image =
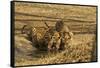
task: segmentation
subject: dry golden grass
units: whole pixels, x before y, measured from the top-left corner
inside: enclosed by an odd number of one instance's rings
[[[93,61],[92,58],[94,57],[96,62],[96,54],[93,48],[94,47],[96,46],[96,40],[93,39],[96,38],[96,37],[94,32],[96,32],[96,7],[78,6],[65,5],[47,4],[29,3],[24,3],[16,2],[15,5],[15,64],[16,66],[33,65],[50,64],[66,63],[83,62],[88,62]],[[87,32],[87,33],[83,34],[75,34],[73,38],[73,40],[70,44],[66,49],[66,50],[60,52],[54,53],[50,53],[43,51],[38,51],[27,38],[27,35],[21,34],[20,31],[23,26],[23,25],[27,24],[35,27],[39,27],[37,29],[39,33],[43,33],[44,32],[43,29],[39,28],[40,27],[45,27],[44,21],[41,20],[46,20],[46,21],[47,22],[49,26],[54,26],[56,22],[56,20],[60,19],[59,18],[63,19],[64,23],[69,27],[72,32],[79,32],[79,33],[83,32]],[[88,34],[88,31],[89,32],[93,32],[94,34]],[[54,18],[58,18],[58,19],[54,19]],[[94,55],[91,53],[95,53]],[[38,17],[34,16],[37,15]],[[51,20],[49,21],[47,21],[47,20]]]
[[[93,46],[97,46],[92,44],[96,42],[92,42],[95,40],[92,40],[95,36],[91,34],[87,34],[85,35],[76,35],[74,36],[74,40],[72,42],[67,48],[67,49],[61,52],[53,53],[48,53],[44,51],[39,51],[33,47],[32,46],[30,43],[31,43],[31,42],[27,40],[23,37],[16,38],[16,44],[17,43],[16,45],[19,50],[22,50],[19,52],[17,50],[15,51],[19,53],[17,53],[16,54],[16,58],[15,56],[16,62],[16,66],[32,65],[36,65],[47,64],[52,64],[63,63],[67,63],[82,62],[88,62],[92,61],[91,58],[93,57],[92,54]],[[17,42],[18,39],[19,42]],[[22,47],[21,45],[22,43]]]

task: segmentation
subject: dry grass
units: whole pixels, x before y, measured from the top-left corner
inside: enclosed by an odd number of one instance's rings
[[[59,5],[53,4],[55,5],[46,4],[28,3],[24,3],[16,2],[15,5],[15,65],[17,66],[32,65],[49,64],[67,63],[82,62],[88,62],[93,61],[92,59],[93,57],[96,58],[96,52],[92,50],[94,49],[92,48],[96,46],[96,40],[94,40],[95,36],[96,28],[96,7],[79,6],[63,5]],[[75,34],[73,38],[73,40],[70,44],[66,49],[66,50],[60,52],[54,53],[50,53],[43,51],[38,51],[30,41],[28,40],[26,35],[20,33],[21,28],[26,24],[31,25],[37,27],[41,27],[45,26],[45,25],[42,20],[46,20],[46,21],[50,26],[54,26],[56,22],[56,20],[60,19],[63,19],[64,23],[69,26],[70,30],[74,32],[78,32],[81,33],[81,34]],[[42,29],[41,28],[37,28],[38,30],[38,32],[43,33]],[[88,32],[92,32],[95,34],[89,33],[88,35]],[[83,34],[81,32],[85,32],[85,34]],[[92,53],[94,52],[95,54],[94,53],[94,57]],[[40,17],[33,16],[36,15]],[[59,19],[55,19],[53,18],[57,18]],[[95,60],[96,62],[96,59]]]
[[[18,52],[17,50],[15,51],[19,53],[16,53],[16,58],[15,56],[16,62],[16,66],[31,65],[35,65],[48,64],[52,64],[63,63],[67,63],[82,62],[88,62],[93,61],[90,59],[94,56],[92,56],[92,52],[93,46],[97,46],[95,45],[93,45],[93,40],[92,40],[94,37],[95,36],[91,34],[88,34],[84,35],[76,35],[74,36],[74,40],[72,42],[67,48],[67,49],[61,52],[55,53],[48,53],[44,51],[39,51],[37,50],[33,47],[32,46],[28,40],[27,40],[23,37],[16,38],[16,41],[18,40],[21,42],[15,42],[17,43],[16,48],[17,48],[22,51]],[[22,43],[23,41],[25,43]],[[22,38],[22,42],[21,40]],[[21,45],[22,44],[22,47]]]

